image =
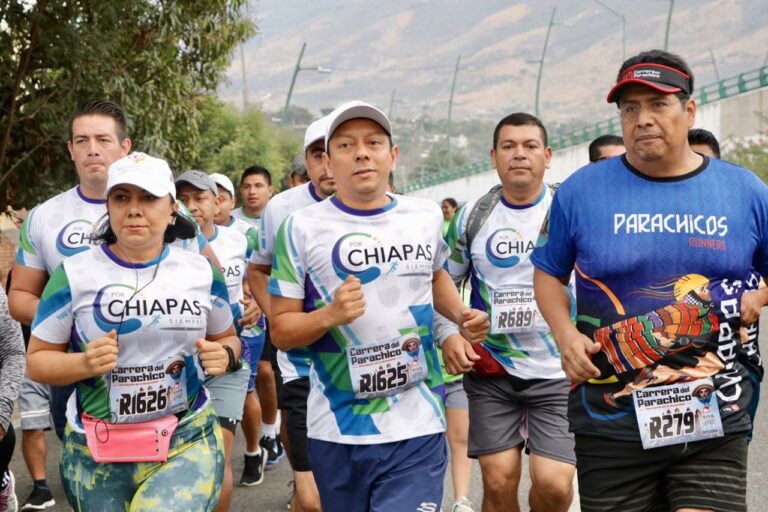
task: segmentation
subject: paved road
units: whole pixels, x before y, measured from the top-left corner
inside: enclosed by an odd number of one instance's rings
[[[285,459],[266,475],[265,482],[259,486],[249,488],[235,487],[231,511],[249,511],[272,512],[285,511],[290,492],[291,471]],[[764,398],[757,415],[754,439],[750,447],[748,481],[748,505],[751,510],[766,510],[768,502],[768,458],[768,403]],[[47,510],[54,512],[70,510],[60,488],[58,469],[59,444],[54,434],[48,433],[49,453],[47,468],[49,480],[57,503],[55,507]],[[17,491],[20,501],[26,497],[31,488],[31,482],[24,465],[21,455],[20,441],[17,441],[17,450],[10,466],[17,478]],[[237,480],[242,471],[242,455],[245,445],[240,431],[235,441],[234,473]],[[482,488],[479,469],[475,463],[470,495],[471,500],[479,505],[482,495]],[[764,352],[768,354],[768,345],[765,338],[768,331],[768,315],[764,314],[761,320],[761,343]],[[449,475],[446,480],[444,508],[450,510],[452,492]],[[520,496],[526,496],[531,481],[526,477],[521,487]],[[761,396],[768,397],[768,378],[761,387]],[[580,511],[577,503],[570,508],[572,512]],[[16,437],[20,439],[20,431]]]

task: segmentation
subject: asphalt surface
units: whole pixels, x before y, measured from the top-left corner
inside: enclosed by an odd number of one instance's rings
[[[284,459],[266,474],[265,480],[261,485],[253,487],[235,487],[230,511],[250,511],[271,512],[284,511],[291,495],[291,472],[288,462]],[[765,399],[758,409],[753,440],[749,450],[748,493],[748,505],[750,510],[768,510],[768,433],[768,404]],[[61,489],[58,467],[59,442],[54,433],[47,433],[48,444],[47,473],[49,484],[54,494],[56,505],[46,510],[54,512],[70,510]],[[31,490],[31,481],[24,464],[21,454],[21,432],[18,430],[16,451],[11,463],[11,468],[16,476],[17,495],[21,504]],[[239,431],[235,441],[233,461],[233,471],[235,482],[239,480],[243,464],[244,438]],[[482,495],[482,485],[479,468],[475,462],[470,494],[470,499],[477,505],[476,510],[479,512]],[[452,489],[449,470],[446,476],[444,509],[449,512],[452,504]],[[523,510],[528,510],[526,497],[530,483],[525,467],[520,492]],[[768,353],[766,334],[768,330],[768,314],[764,313],[761,320],[761,343],[764,353]],[[761,397],[768,397],[768,378],[761,385]],[[578,500],[570,507],[572,512],[579,511]]]

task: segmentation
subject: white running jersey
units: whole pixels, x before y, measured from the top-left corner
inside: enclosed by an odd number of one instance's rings
[[[269,291],[273,295],[302,301],[307,313],[331,303],[334,293],[350,274],[361,279],[366,303],[365,314],[350,324],[333,328],[309,346],[311,361],[307,422],[309,438],[344,444],[379,444],[443,432],[445,424],[441,393],[444,388],[433,338],[432,280],[435,272],[440,270],[449,253],[441,235],[442,217],[439,207],[433,201],[390,195],[391,202],[383,208],[365,211],[351,209],[334,197],[292,213],[278,230]]]
[[[272,259],[274,252],[274,244],[278,229],[282,223],[291,213],[323,200],[317,194],[314,184],[310,182],[291,188],[276,195],[268,203],[261,218],[259,233],[259,239],[258,250],[253,253],[250,262],[259,265],[272,265]]]
[[[271,266],[274,252],[274,244],[278,229],[288,215],[305,207],[323,200],[317,195],[314,185],[311,181],[296,187],[291,188],[277,195],[270,200],[261,219],[261,226],[259,230],[259,237],[258,250],[252,253],[250,262],[254,264]],[[297,348],[286,352],[281,350],[277,350],[277,359],[283,384],[296,379],[309,376],[310,360],[308,348]]]
[[[241,220],[249,224],[254,227],[258,227],[260,222],[261,216],[252,216],[246,213],[243,207],[238,207],[230,211],[231,217]]]
[[[32,209],[22,225],[16,262],[27,267],[44,270],[50,274],[64,259],[89,249],[96,243],[92,239],[93,234],[105,218],[106,210],[106,201],[87,198],[81,192],[78,185],[48,200]]]
[[[16,257],[16,262],[27,267],[44,270],[51,274],[64,259],[87,250],[98,243],[92,239],[106,219],[106,200],[97,200],[84,197],[78,185],[48,200],[32,209],[22,225],[19,245]],[[197,253],[205,246],[205,240],[199,232],[195,239],[175,241],[173,245]],[[189,216],[183,209],[182,214]]]
[[[243,280],[245,276],[247,264],[247,259],[249,255],[248,242],[246,236],[235,229],[224,226],[214,226],[214,235],[208,242],[221,265],[221,271],[226,283],[229,299],[235,319],[235,324],[242,316],[242,306],[239,301],[243,298]]]
[[[34,336],[48,343],[67,344],[70,352],[84,352],[89,342],[115,329],[119,343],[118,366],[120,370],[79,382],[76,388],[78,409],[98,418],[110,418],[115,406],[110,391],[121,378],[141,367],[164,366],[161,373],[143,372],[145,380],[163,380],[165,374],[184,375],[185,379],[177,379],[179,386],[186,389],[186,406],[194,412],[200,410],[207,403],[203,390],[204,375],[196,351],[196,340],[225,332],[233,323],[224,277],[205,258],[174,247],[165,247],[159,258],[148,262],[134,265],[117,257],[105,244],[94,248],[67,258],[52,274],[42,295],[32,329]],[[78,419],[70,416],[69,420],[73,427],[80,427]]]
[[[252,254],[257,247],[258,243],[258,227],[253,226],[247,222],[237,218],[230,216],[229,221],[226,227],[236,230],[245,235],[247,242],[247,251],[245,261],[245,268],[244,272],[247,274],[247,266]],[[256,324],[251,327],[242,329],[240,335],[242,339],[260,337],[266,328],[265,316],[262,314]],[[236,327],[240,330],[236,322]],[[248,345],[245,343],[244,348]]]
[[[235,229],[244,235],[248,238],[249,253],[254,250],[258,241],[258,226],[254,226],[247,222],[237,218],[230,216],[229,221],[226,225],[227,227]]]
[[[533,294],[533,266],[529,260],[552,200],[552,194],[545,184],[541,194],[531,205],[511,205],[502,196],[485,223],[474,237],[471,248],[466,248],[463,252],[456,249],[456,244],[467,228],[468,216],[477,201],[468,202],[456,215],[445,238],[453,253],[445,265],[454,280],[470,275],[471,285],[471,307],[487,312],[491,321],[491,328],[484,345],[495,359],[502,364],[508,373],[522,379],[563,379],[565,375],[561,367],[560,353],[548,326],[538,309]]]

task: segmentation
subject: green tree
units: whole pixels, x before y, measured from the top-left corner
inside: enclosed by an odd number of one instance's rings
[[[245,168],[254,165],[260,165],[271,171],[274,186],[281,182],[294,156],[302,151],[301,137],[295,132],[275,126],[259,108],[251,107],[244,112],[240,112],[212,97],[208,97],[202,110],[203,114],[200,145],[202,151],[200,156],[192,165],[208,172],[218,172],[228,175],[236,184]]]
[[[752,171],[765,182],[768,183],[768,138],[756,141],[747,141],[735,142],[723,153],[723,159],[737,164]]]
[[[130,132],[134,148],[168,159],[174,168],[184,168],[199,158],[202,111],[206,91],[214,91],[222,79],[233,48],[254,33],[253,23],[245,16],[247,0],[198,0],[194,1],[114,0],[107,2],[95,0],[49,1],[0,0],[0,76],[6,77],[0,95],[0,210],[9,204],[30,206],[73,184],[75,175],[65,144],[68,134],[68,116],[82,101],[97,97],[110,99],[122,105],[131,121]]]

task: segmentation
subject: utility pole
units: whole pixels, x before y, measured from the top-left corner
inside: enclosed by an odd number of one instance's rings
[[[392,114],[396,96],[396,89],[393,89],[393,90],[391,94],[390,104],[389,102],[388,117],[391,121],[392,119]]]
[[[244,44],[240,44],[240,59],[242,79],[242,87],[243,107],[243,111],[247,110],[248,104],[248,90],[247,79],[246,66],[244,52]]]
[[[293,90],[296,80],[298,74],[301,69],[301,61],[303,57],[306,47],[305,41],[302,45],[294,70],[289,88],[287,95],[286,100],[280,122],[281,125],[285,125],[286,123],[289,110],[290,102]]]
[[[720,82],[720,75],[718,69],[713,51],[710,47],[709,49],[709,53],[711,60],[715,73],[717,82]]]
[[[609,6],[600,0],[593,0],[597,3],[603,7],[611,13],[620,18],[621,22],[622,30],[622,62],[626,60],[626,20],[625,16]]]
[[[537,78],[535,98],[535,116],[540,119],[540,88],[542,76],[543,66],[551,30],[553,25],[556,11],[556,7],[553,7],[552,13],[550,19],[545,38],[544,46],[542,52],[541,58],[539,62],[539,69]]]
[[[674,7],[675,0],[669,0],[670,2],[669,10],[667,20],[665,33],[664,44],[664,50],[667,51],[669,46],[669,35],[671,24],[671,20]]]
[[[451,136],[451,129],[452,109],[457,76],[460,67],[461,55],[459,55],[457,59],[454,71],[451,88],[448,109],[448,114],[446,130],[447,140],[448,169],[451,170],[453,167],[452,151]]]

